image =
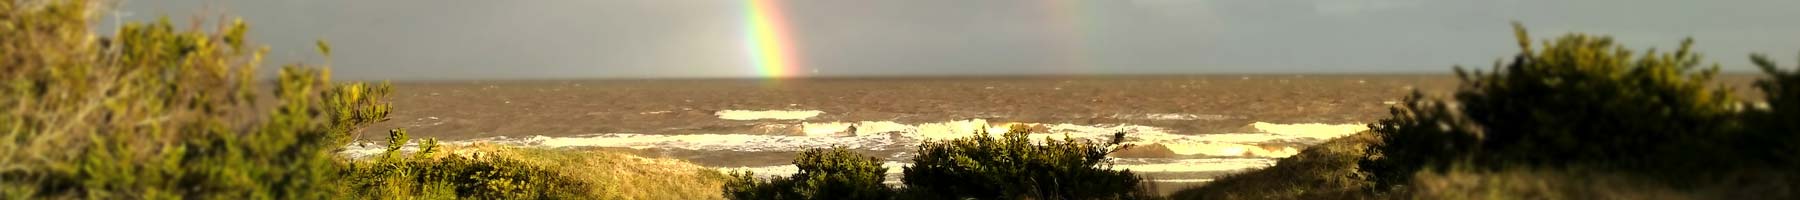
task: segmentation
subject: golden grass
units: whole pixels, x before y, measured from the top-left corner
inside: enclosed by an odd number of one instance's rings
[[[1364,173],[1357,166],[1369,144],[1377,139],[1373,133],[1363,132],[1329,141],[1306,149],[1296,155],[1278,160],[1276,165],[1267,168],[1227,176],[1198,187],[1181,190],[1170,195],[1169,199],[1337,199],[1356,198],[1370,185]]]
[[[577,180],[589,183],[602,199],[723,199],[721,189],[727,177],[718,171],[676,159],[654,158],[645,158],[612,151],[597,149],[549,149],[513,147],[480,143],[468,145],[456,146],[447,146],[438,157],[455,155],[460,156],[482,157],[497,156],[514,159],[529,164],[547,167]]]
[[[1697,194],[1678,190],[1653,181],[1622,174],[1592,171],[1570,170],[1552,170],[1511,169],[1494,172],[1477,172],[1469,170],[1449,170],[1445,172],[1422,172],[1414,176],[1411,186],[1404,196],[1411,199],[1633,199],[1656,200],[1706,199],[1713,198],[1697,198]]]

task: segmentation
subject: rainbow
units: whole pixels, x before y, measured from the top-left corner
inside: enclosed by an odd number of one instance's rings
[[[747,0],[745,43],[751,62],[759,76],[773,78],[785,78],[799,75],[799,65],[793,41],[788,32],[787,22],[776,0]]]

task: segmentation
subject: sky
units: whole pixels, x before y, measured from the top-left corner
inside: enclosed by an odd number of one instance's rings
[[[1486,69],[1495,61],[1517,51],[1508,22],[1521,21],[1538,40],[1573,32],[1611,35],[1631,49],[1674,49],[1683,37],[1695,37],[1699,51],[1728,71],[1755,71],[1746,59],[1750,53],[1766,53],[1785,62],[1795,62],[1800,38],[1800,0],[1106,0],[770,0],[787,37],[779,43],[790,47],[789,76],[1027,75],[1036,74],[1363,73],[1447,73],[1455,65]],[[166,15],[177,18],[226,14],[241,17],[251,24],[251,40],[272,47],[268,60],[279,62],[329,62],[339,78],[416,80],[451,79],[638,78],[760,77],[773,76],[758,70],[756,48],[749,48],[750,0],[251,0],[124,0],[108,18],[147,20]],[[334,46],[330,60],[313,52],[314,41],[324,39]],[[116,30],[110,19],[97,25],[99,31]]]

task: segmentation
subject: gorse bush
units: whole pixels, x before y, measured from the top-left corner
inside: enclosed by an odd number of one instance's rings
[[[1359,166],[1375,181],[1380,185],[1389,186],[1409,182],[1414,172],[1428,166],[1444,166],[1464,162],[1477,147],[1480,137],[1474,123],[1459,115],[1445,102],[1431,100],[1422,93],[1414,92],[1405,98],[1402,105],[1390,108],[1391,117],[1370,125],[1370,131],[1377,134],[1377,138],[1364,153],[1366,158],[1359,162]]]
[[[1455,101],[1434,100],[1415,94],[1393,111],[1394,117],[1380,121],[1373,129],[1384,137],[1379,149],[1386,165],[1374,167],[1385,184],[1403,181],[1416,167],[1431,166],[1443,167],[1454,162],[1472,162],[1477,166],[1505,166],[1590,167],[1645,170],[1700,167],[1684,161],[1700,160],[1725,152],[1718,138],[1728,138],[1733,100],[1723,91],[1708,87],[1717,67],[1697,69],[1701,58],[1689,50],[1693,42],[1686,40],[1675,52],[1637,56],[1605,37],[1574,34],[1546,42],[1542,49],[1534,49],[1523,28],[1516,28],[1521,52],[1508,63],[1496,66],[1493,73],[1457,71],[1464,84],[1455,94]]]
[[[1762,55],[1752,55],[1751,60],[1770,77],[1755,82],[1756,87],[1763,90],[1767,100],[1758,105],[1751,105],[1763,109],[1753,110],[1746,117],[1752,125],[1745,133],[1748,137],[1744,146],[1767,147],[1761,151],[1741,152],[1756,158],[1769,160],[1784,166],[1800,166],[1800,155],[1794,152],[1800,152],[1800,70],[1782,70],[1775,62]],[[1794,68],[1800,68],[1799,64]]]
[[[0,192],[10,199],[39,198],[161,199],[189,198],[326,199],[345,197],[427,199],[469,198],[492,199],[582,199],[590,187],[543,167],[503,158],[467,158],[459,156],[437,156],[436,140],[424,140],[421,151],[408,155],[399,150],[409,140],[403,131],[393,131],[387,153],[370,161],[348,161],[334,154],[369,124],[386,120],[392,106],[384,100],[392,88],[388,84],[332,83],[326,70],[291,64],[280,70],[271,93],[260,93],[254,73],[265,49],[252,49],[246,40],[247,25],[241,21],[226,22],[213,32],[177,29],[166,19],[155,23],[122,25],[116,36],[96,39],[87,30],[91,1],[13,1],[0,1],[0,61],[6,87],[0,87],[0,125],[5,141],[1,141]],[[321,42],[320,49],[329,58],[328,46]]]
[[[1691,51],[1692,39],[1684,40],[1676,51],[1659,54],[1653,49],[1640,56],[1614,44],[1610,38],[1571,34],[1547,43],[1542,49],[1532,49],[1522,28],[1518,28],[1521,53],[1510,63],[1492,73],[1459,74],[1467,82],[1465,90],[1457,92],[1456,99],[1462,105],[1461,114],[1480,124],[1483,143],[1478,151],[1483,157],[1530,165],[1553,165],[1576,164],[1610,168],[1659,170],[1701,167],[1702,163],[1688,162],[1716,158],[1729,151],[1722,138],[1732,138],[1731,128],[1735,128],[1732,106],[1737,102],[1724,90],[1710,87],[1718,66],[1700,67],[1701,57]]]
[[[863,156],[842,147],[808,150],[793,161],[800,173],[787,177],[761,180],[748,173],[735,173],[724,189],[727,197],[734,199],[1066,199],[1131,199],[1154,198],[1142,185],[1143,179],[1128,171],[1110,169],[1106,155],[1127,147],[1122,145],[1124,133],[1118,133],[1108,144],[1075,139],[1060,140],[1047,138],[1042,142],[1034,142],[1027,137],[1031,129],[1025,126],[1014,126],[999,139],[984,132],[969,137],[944,141],[928,141],[919,146],[919,155],[913,158],[913,165],[903,169],[904,188],[898,190],[882,184],[886,171],[878,158]]]
[[[1173,199],[1285,199],[1388,198],[1449,199],[1472,198],[1511,199],[1633,199],[1653,198],[1784,199],[1800,195],[1800,157],[1792,152],[1800,152],[1800,102],[1794,89],[1800,87],[1800,71],[1784,70],[1761,54],[1751,58],[1768,76],[1755,84],[1768,98],[1762,102],[1743,102],[1713,81],[1719,67],[1705,64],[1691,49],[1693,40],[1684,40],[1675,51],[1661,52],[1652,49],[1639,54],[1623,48],[1607,37],[1571,34],[1535,46],[1523,28],[1514,24],[1520,52],[1487,72],[1456,70],[1462,85],[1447,99],[1415,92],[1390,110],[1392,115],[1371,126],[1370,134],[1338,139],[1280,160],[1278,166],[1221,178],[1202,187],[1177,192]],[[1356,169],[1352,173],[1321,166]]]
[[[267,49],[248,42],[248,25],[240,20],[216,23],[197,21],[194,28],[177,28],[166,19],[151,23],[126,23],[112,36],[97,36],[89,31],[98,1],[58,1],[0,0],[0,98],[0,153],[0,199],[507,199],[678,199],[707,198],[683,187],[717,188],[723,176],[690,164],[642,163],[623,155],[560,153],[584,159],[555,160],[537,159],[518,160],[500,156],[468,157],[447,154],[433,139],[422,140],[420,152],[404,153],[400,147],[409,141],[402,130],[391,132],[388,151],[379,157],[352,161],[336,154],[370,124],[387,120],[392,107],[386,100],[392,89],[388,83],[337,83],[330,80],[328,68],[296,64],[282,67],[272,81],[257,81],[258,66]],[[595,186],[599,183],[647,183],[641,180],[617,180],[611,177],[685,177],[697,180],[658,180],[651,184]],[[666,167],[658,170],[608,170],[604,172],[562,172],[568,169],[598,171],[595,166],[565,166],[575,161],[617,168]],[[330,59],[329,45],[320,41],[319,51]],[[648,188],[641,191],[620,191],[619,187]],[[215,25],[210,31],[198,27]]]
[[[1796,151],[1795,112],[1790,88],[1798,87],[1794,73],[1781,71],[1771,62],[1757,55],[1754,59],[1771,77],[1757,84],[1769,96],[1767,108],[1747,104],[1712,84],[1719,67],[1703,64],[1699,55],[1691,51],[1692,40],[1684,40],[1677,50],[1660,53],[1653,49],[1639,55],[1616,44],[1609,37],[1572,34],[1545,43],[1534,49],[1524,29],[1514,25],[1521,52],[1490,72],[1456,70],[1463,84],[1454,94],[1454,100],[1435,99],[1414,93],[1405,103],[1392,109],[1393,116],[1371,126],[1380,138],[1361,165],[1384,187],[1412,183],[1412,175],[1426,169],[1477,171],[1473,174],[1517,168],[1534,169],[1576,169],[1592,171],[1614,171],[1669,183],[1678,188],[1688,188],[1727,176],[1740,176],[1770,169],[1795,169],[1792,152]]]
[[[337,194],[332,183],[339,177],[334,150],[343,146],[344,131],[386,119],[384,96],[365,90],[384,90],[388,86],[332,85],[326,73],[296,64],[281,69],[271,100],[260,99],[255,71],[266,49],[251,46],[246,40],[247,26],[241,20],[222,23],[211,33],[196,28],[177,30],[165,19],[156,23],[125,23],[112,38],[98,38],[88,31],[95,3],[87,1],[32,1],[0,0],[0,65],[5,87],[0,87],[0,129],[5,131],[0,146],[5,165],[0,171],[0,190],[11,197],[141,198],[248,198],[315,199]]]
[[[731,179],[724,187],[725,196],[732,199],[893,199],[895,190],[884,184],[887,168],[881,166],[881,159],[861,155],[843,147],[834,147],[823,149],[812,149],[801,153],[792,163],[799,169],[798,173],[789,176],[760,181],[751,173],[733,173]]]
[[[1126,170],[1112,170],[1106,158],[1107,154],[1126,147],[1122,143],[1124,133],[1118,133],[1111,142],[1104,143],[1073,139],[1063,140],[1046,138],[1043,143],[1034,143],[1028,137],[1029,127],[1015,125],[998,139],[984,132],[970,137],[945,141],[927,141],[919,146],[918,155],[912,159],[913,165],[904,169],[904,182],[909,194],[929,199],[1130,199],[1147,195],[1141,184],[1143,179]]]

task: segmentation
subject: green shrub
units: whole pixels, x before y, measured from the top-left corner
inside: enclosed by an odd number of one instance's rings
[[[1388,186],[1408,183],[1415,172],[1430,166],[1448,166],[1452,164],[1466,162],[1471,153],[1475,153],[1480,143],[1480,128],[1468,119],[1464,118],[1443,101],[1430,98],[1416,91],[1402,100],[1403,104],[1389,109],[1391,116],[1371,125],[1371,132],[1376,133],[1375,139],[1363,153],[1364,158],[1357,164],[1377,185]]]
[[[717,188],[719,175],[691,165],[663,164],[682,168],[651,172],[616,170],[639,178],[658,175],[699,178],[704,180],[680,181],[658,180],[660,191],[594,192],[619,186],[599,187],[592,184],[609,181],[610,176],[569,176],[563,167],[495,156],[483,157],[444,156],[433,140],[424,140],[420,153],[406,154],[398,150],[408,140],[403,131],[392,131],[389,151],[377,159],[361,161],[346,160],[336,153],[369,124],[387,120],[392,106],[385,100],[392,89],[388,83],[331,83],[328,69],[302,65],[285,65],[272,82],[256,82],[256,69],[267,49],[247,43],[248,26],[240,20],[221,24],[212,32],[176,28],[166,19],[153,23],[127,23],[112,37],[98,37],[88,31],[96,3],[88,1],[50,1],[0,0],[0,97],[0,138],[0,176],[0,199],[90,198],[95,199],[332,199],[355,198],[436,199],[461,198],[490,199],[576,199],[690,197],[669,195],[684,186]],[[319,42],[320,52],[329,58],[329,45]]]
[[[1751,59],[1770,76],[1757,82],[1756,86],[1768,95],[1765,106],[1736,101],[1729,91],[1712,85],[1717,66],[1701,67],[1699,56],[1691,52],[1692,40],[1687,40],[1674,52],[1636,54],[1615,45],[1609,37],[1573,34],[1545,42],[1543,47],[1534,49],[1523,28],[1514,26],[1522,52],[1489,73],[1456,70],[1462,84],[1451,99],[1439,99],[1415,92],[1391,110],[1392,116],[1371,126],[1374,138],[1341,138],[1309,149],[1270,168],[1226,177],[1202,187],[1176,193],[1175,199],[1229,199],[1394,198],[1449,199],[1478,198],[1509,199],[1713,198],[1726,199],[1760,198],[1791,199],[1800,188],[1800,157],[1792,153],[1800,150],[1800,111],[1794,88],[1800,88],[1800,71],[1784,71],[1760,54]],[[1375,188],[1357,184],[1357,174],[1315,168],[1322,165],[1342,165],[1342,158],[1360,157],[1352,167],[1365,173]],[[1355,153],[1340,150],[1356,143],[1367,143],[1365,152]]]
[[[1640,57],[1614,44],[1609,37],[1574,34],[1549,42],[1541,49],[1533,49],[1525,43],[1528,39],[1519,28],[1522,52],[1512,62],[1490,74],[1478,72],[1463,76],[1467,84],[1455,97],[1463,107],[1461,113],[1482,127],[1482,156],[1514,163],[1533,165],[1589,164],[1630,169],[1681,169],[1702,168],[1701,163],[1688,162],[1716,158],[1727,152],[1724,138],[1732,138],[1730,128],[1734,128],[1733,100],[1726,91],[1709,87],[1718,67],[1700,68],[1700,56],[1691,52],[1692,40],[1684,40],[1677,51],[1659,54],[1653,49]]]
[[[759,180],[749,173],[732,173],[732,178],[725,186],[725,196],[732,199],[893,199],[895,190],[884,184],[887,169],[881,166],[881,159],[862,155],[843,147],[834,147],[826,149],[812,149],[801,153],[793,163],[800,171],[792,176],[763,180]]]
[[[127,23],[112,37],[97,37],[88,30],[95,12],[90,1],[44,1],[0,0],[0,82],[0,131],[0,164],[0,192],[11,198],[115,198],[138,199],[194,198],[321,199],[338,194],[339,160],[335,154],[349,131],[386,118],[384,96],[387,86],[335,85],[325,73],[298,64],[281,69],[272,96],[259,96],[255,71],[266,49],[250,46],[245,37],[248,28],[241,20],[222,23],[211,33],[196,28],[178,30],[166,19],[153,23]]]
[[[1545,42],[1542,48],[1533,48],[1524,30],[1515,25],[1521,52],[1489,73],[1456,71],[1463,84],[1451,100],[1431,99],[1415,93],[1406,103],[1393,109],[1393,116],[1372,126],[1383,140],[1377,142],[1362,167],[1384,186],[1406,184],[1422,169],[1444,169],[1453,165],[1478,175],[1487,171],[1528,169],[1576,169],[1619,172],[1666,182],[1683,189],[1765,169],[1794,169],[1795,132],[1792,93],[1784,88],[1796,87],[1795,74],[1778,70],[1772,63],[1758,56],[1754,60],[1772,76],[1757,83],[1769,96],[1771,109],[1750,109],[1711,80],[1718,71],[1716,66],[1703,66],[1699,55],[1691,51],[1692,40],[1684,40],[1676,51],[1636,54],[1613,43],[1609,37],[1573,34]],[[1752,176],[1783,177],[1766,174]]]
[[[1029,127],[1015,125],[999,139],[982,133],[966,138],[944,141],[927,141],[919,146],[918,155],[912,159],[913,165],[904,169],[904,182],[910,195],[930,199],[1132,199],[1146,194],[1141,184],[1143,179],[1126,170],[1111,170],[1105,155],[1122,148],[1123,133],[1118,133],[1110,143],[1098,143],[1072,139],[1068,140],[1048,139],[1042,143],[1034,143],[1028,139]]]
[[[1773,160],[1786,166],[1800,166],[1800,155],[1793,152],[1800,152],[1800,70],[1783,70],[1773,61],[1762,55],[1752,55],[1752,61],[1770,77],[1756,81],[1756,87],[1762,90],[1766,95],[1765,108],[1754,110],[1748,114],[1751,125],[1746,133],[1749,137],[1745,146],[1762,147],[1768,147],[1760,151],[1744,152],[1756,157]],[[1800,168],[1789,168],[1799,170]],[[1754,105],[1750,107],[1760,107]]]

